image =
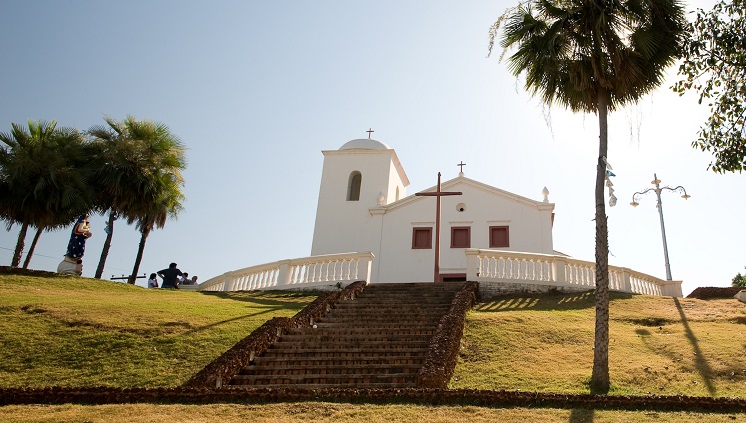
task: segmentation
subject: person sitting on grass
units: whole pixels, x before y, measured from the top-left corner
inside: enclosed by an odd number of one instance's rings
[[[148,288],[158,288],[157,276],[156,273],[151,273],[151,274],[148,281]]]

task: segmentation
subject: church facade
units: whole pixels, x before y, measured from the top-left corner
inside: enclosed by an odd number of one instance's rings
[[[338,149],[323,151],[324,159],[311,254],[317,256],[350,252],[372,252],[375,257],[372,264],[370,282],[433,282],[434,272],[436,221],[436,197],[407,194],[408,178],[394,150],[384,143],[373,139],[357,139],[348,142]],[[439,280],[466,280],[467,266],[466,249],[502,250],[554,255],[552,236],[554,205],[548,201],[548,193],[545,188],[543,201],[532,200],[468,178],[460,172],[457,177],[442,182],[441,190],[462,194],[442,197],[440,224],[440,265]],[[436,186],[422,192],[434,194]]]
[[[340,149],[325,151],[311,254],[307,257],[280,260],[229,271],[203,282],[196,289],[208,291],[232,291],[278,289],[302,290],[309,289],[332,290],[359,280],[371,282],[420,282],[469,280],[479,283],[482,298],[514,292],[577,292],[595,289],[595,263],[573,258],[553,250],[553,226],[555,205],[548,200],[548,190],[544,188],[542,201],[532,200],[465,177],[463,173],[419,193],[406,193],[410,182],[394,150],[378,140],[358,139],[345,143]],[[624,267],[609,265],[609,290],[629,293],[681,297],[681,281],[664,280]],[[440,231],[439,269],[435,270],[437,227]],[[441,198],[440,225],[436,223],[436,198]]]

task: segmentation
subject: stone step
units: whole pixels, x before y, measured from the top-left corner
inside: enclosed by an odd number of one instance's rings
[[[316,327],[315,329],[350,329],[355,328],[361,330],[395,330],[399,329],[403,330],[421,328],[424,330],[435,330],[437,327],[437,322],[428,322],[426,325],[421,322],[399,322],[395,321],[389,322],[368,322],[364,325],[357,322],[348,322],[339,320],[341,321],[317,322],[315,323]]]
[[[416,387],[416,382],[396,383],[388,383],[384,382],[374,383],[361,383],[357,381],[354,381],[350,383],[342,383],[338,382],[333,384],[326,383],[322,384],[306,383],[302,384],[294,383],[278,384],[268,383],[264,383],[260,385],[254,385],[250,383],[231,385],[236,388],[254,389],[273,388],[293,388],[314,389],[337,388],[373,389],[384,389],[407,388],[412,388]]]
[[[369,300],[373,301],[402,300],[409,302],[420,300],[444,300],[455,297],[455,293],[447,292],[425,293],[414,291],[408,292],[404,291],[392,293],[393,292],[372,291],[370,292],[366,291],[357,295],[355,299],[345,300],[343,301],[352,301]]]
[[[302,375],[315,374],[319,375],[328,374],[388,374],[417,373],[421,367],[421,364],[369,364],[364,367],[351,365],[310,365],[306,366],[300,365],[270,366],[255,365],[245,367],[240,374],[245,375]]]
[[[440,321],[450,308],[456,293],[463,284],[370,284],[355,299],[341,301],[315,322],[313,327],[291,329],[233,378],[229,384],[238,387],[293,387],[316,388],[342,387],[361,388],[393,388],[416,387],[419,372],[424,363],[432,337]]]
[[[353,305],[336,306],[329,311],[370,311],[384,314],[390,312],[413,311],[411,312],[422,311],[437,311],[445,314],[450,308],[451,306],[450,302],[447,304],[425,304],[421,303],[413,304],[372,304],[360,303]]]
[[[318,328],[319,323],[330,323],[343,324],[349,326],[356,326],[362,328],[374,326],[384,326],[388,325],[395,326],[407,325],[411,326],[426,325],[437,325],[442,316],[436,316],[416,318],[405,318],[397,319],[393,317],[371,317],[364,319],[354,319],[346,318],[343,316],[326,316],[315,322]]]
[[[437,310],[405,310],[407,309],[390,310],[383,312],[379,312],[372,310],[361,310],[349,309],[347,310],[334,310],[324,315],[322,319],[342,317],[369,318],[367,317],[383,320],[397,320],[401,318],[406,318],[410,320],[422,318],[429,319],[434,317],[441,318],[446,312]]]
[[[456,294],[447,292],[439,293],[425,294],[412,291],[411,293],[406,292],[392,293],[380,293],[372,292],[359,294],[355,299],[344,300],[343,302],[366,301],[382,302],[391,301],[403,301],[407,303],[420,302],[435,302],[452,300]]]
[[[448,311],[450,307],[450,303],[446,305],[425,305],[421,304],[413,305],[375,305],[358,303],[353,305],[339,305],[329,311],[334,312],[341,312],[348,313],[363,312],[385,314],[389,312],[398,312],[405,311],[415,313],[444,313]]]
[[[396,349],[390,348],[314,348],[283,349],[270,348],[263,353],[261,357],[335,357],[339,358],[364,357],[417,356],[424,356],[428,350],[427,348],[400,348]]]
[[[460,290],[464,283],[385,283],[372,283],[366,286],[366,291],[371,290],[385,289],[387,291],[412,289],[425,291],[444,290]]]
[[[273,350],[280,350],[284,351],[320,347],[330,350],[364,349],[373,348],[381,350],[393,350],[419,348],[427,348],[429,344],[429,340],[418,340],[395,342],[378,341],[365,339],[366,340],[351,340],[347,341],[341,340],[337,340],[325,343],[317,342],[289,341],[280,340],[275,342],[268,351]]]
[[[378,333],[373,332],[369,333],[341,335],[337,334],[332,335],[328,334],[290,334],[281,336],[279,341],[283,343],[287,342],[322,343],[351,342],[365,341],[368,342],[399,342],[422,341],[427,342],[432,336],[428,334],[414,335],[409,334],[401,335],[392,335],[384,333]]]
[[[452,294],[447,294],[435,297],[423,297],[406,295],[396,296],[390,296],[376,295],[372,294],[368,296],[363,296],[362,294],[354,299],[344,300],[337,303],[337,305],[373,304],[390,304],[394,305],[403,304],[408,306],[413,305],[425,304],[430,305],[444,304],[448,303],[449,304],[453,301],[454,295]]]
[[[379,384],[383,383],[416,384],[417,380],[417,373],[393,373],[384,375],[372,374],[344,375],[346,374],[329,374],[323,375],[319,374],[297,375],[237,375],[231,380],[231,385],[236,385],[251,384],[257,386],[263,386],[263,382],[278,385],[286,385],[323,384],[335,386],[342,384]]]
[[[403,310],[410,311],[426,311],[424,310],[436,311],[444,313],[450,309],[451,304],[437,305],[433,305],[413,304],[409,305],[405,304],[383,305],[358,303],[354,304],[339,304],[334,308],[330,310],[338,312],[359,311],[364,311],[384,313],[391,312],[398,312]]]
[[[377,320],[388,321],[408,321],[422,319],[441,318],[446,312],[425,312],[419,313],[413,312],[411,313],[404,309],[387,313],[379,313],[369,312],[357,313],[353,311],[349,312],[331,312],[326,314],[319,319],[320,322],[329,319],[338,319],[347,317],[348,321],[352,317],[363,317]],[[365,321],[360,319],[356,319],[356,321]]]
[[[436,297],[399,296],[394,297],[378,296],[360,296],[355,299],[341,301],[336,304],[338,306],[345,306],[365,304],[386,305],[399,306],[397,305],[416,306],[421,304],[426,305],[439,305],[450,304],[453,300],[454,296],[450,294],[442,296]]]
[[[332,312],[367,312],[390,313],[399,313],[403,311],[422,311],[427,310],[432,311],[436,311],[440,313],[447,313],[451,306],[450,304],[442,305],[425,305],[421,304],[405,305],[393,305],[384,306],[373,304],[356,304],[354,305],[338,306],[329,310]]]
[[[433,335],[436,329],[435,324],[428,328],[423,328],[419,326],[415,327],[391,329],[387,327],[373,328],[361,328],[356,326],[346,327],[318,327],[318,323],[316,328],[292,328],[286,336],[290,335],[294,336],[298,335],[313,336],[352,336],[373,334],[377,336],[408,336]]]
[[[336,366],[334,365],[345,366],[392,365],[404,365],[411,364],[421,366],[424,361],[424,356],[419,357],[415,356],[392,355],[384,357],[351,357],[347,358],[333,357],[254,357],[254,363],[258,366],[268,367],[297,366]]]
[[[392,289],[380,287],[368,287],[357,296],[372,296],[373,294],[377,294],[381,296],[386,296],[409,295],[424,297],[429,296],[434,296],[448,294],[453,294],[459,290],[447,289],[422,289],[418,287],[402,287],[397,289],[395,288]]]

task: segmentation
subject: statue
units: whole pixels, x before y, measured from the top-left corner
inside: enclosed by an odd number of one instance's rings
[[[66,274],[73,274],[82,275],[82,258],[84,254],[86,240],[92,236],[89,224],[89,215],[85,214],[80,216],[73,227],[67,249],[62,261],[58,266],[57,273]]]

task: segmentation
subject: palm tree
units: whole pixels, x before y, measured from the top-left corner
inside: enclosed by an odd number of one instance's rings
[[[142,194],[140,187],[142,185],[141,178],[144,174],[139,161],[138,143],[130,138],[127,126],[128,120],[118,122],[112,118],[105,117],[106,126],[94,126],[89,129],[88,133],[92,136],[100,158],[95,173],[98,196],[97,205],[101,213],[109,213],[105,232],[106,236],[95,275],[97,279],[101,278],[110,248],[114,230],[114,222],[117,218],[118,212],[125,210]]]
[[[114,221],[122,215],[130,224],[144,218],[155,198],[159,197],[157,180],[162,174],[171,175],[181,184],[183,182],[180,171],[185,167],[184,149],[179,140],[173,136],[165,125],[148,121],[138,121],[129,115],[124,121],[117,121],[109,117],[104,118],[106,125],[91,127],[88,132],[93,138],[101,159],[95,174],[100,195],[98,205],[101,212],[108,212],[107,233],[95,277],[101,278],[110,247],[114,229]],[[164,219],[159,228],[165,224]]]
[[[661,84],[664,70],[675,61],[681,47],[684,24],[683,9],[678,0],[527,0],[506,11],[490,29],[490,52],[499,28],[503,27],[500,43],[505,51],[512,48],[517,49],[508,59],[509,70],[516,76],[525,73],[525,89],[550,106],[556,104],[569,108],[574,112],[597,113],[599,121],[600,135],[595,187],[596,255],[596,314],[593,370],[590,387],[593,393],[607,393],[609,389],[608,348],[609,332],[608,326],[609,308],[608,285],[608,235],[604,193],[608,136],[607,113],[635,102]]]
[[[144,251],[146,241],[150,233],[155,227],[162,228],[164,227],[168,217],[176,218],[179,212],[183,209],[182,202],[184,198],[180,188],[183,183],[179,176],[165,172],[158,175],[152,193],[155,197],[151,203],[142,205],[146,207],[139,218],[134,219],[131,215],[128,219],[128,223],[136,223],[136,227],[141,232],[141,237],[135,262],[128,282],[134,285]]]
[[[28,121],[28,129],[13,123],[11,133],[0,133],[0,141],[6,145],[0,148],[0,217],[7,222],[8,231],[13,224],[20,224],[21,228],[11,263],[12,268],[20,264],[28,226],[37,227],[34,246],[42,230],[68,225],[78,215],[87,212],[93,204],[92,192],[88,183],[90,151],[85,137],[81,132],[71,128],[57,128],[56,122]],[[30,260],[31,251],[26,260]]]

